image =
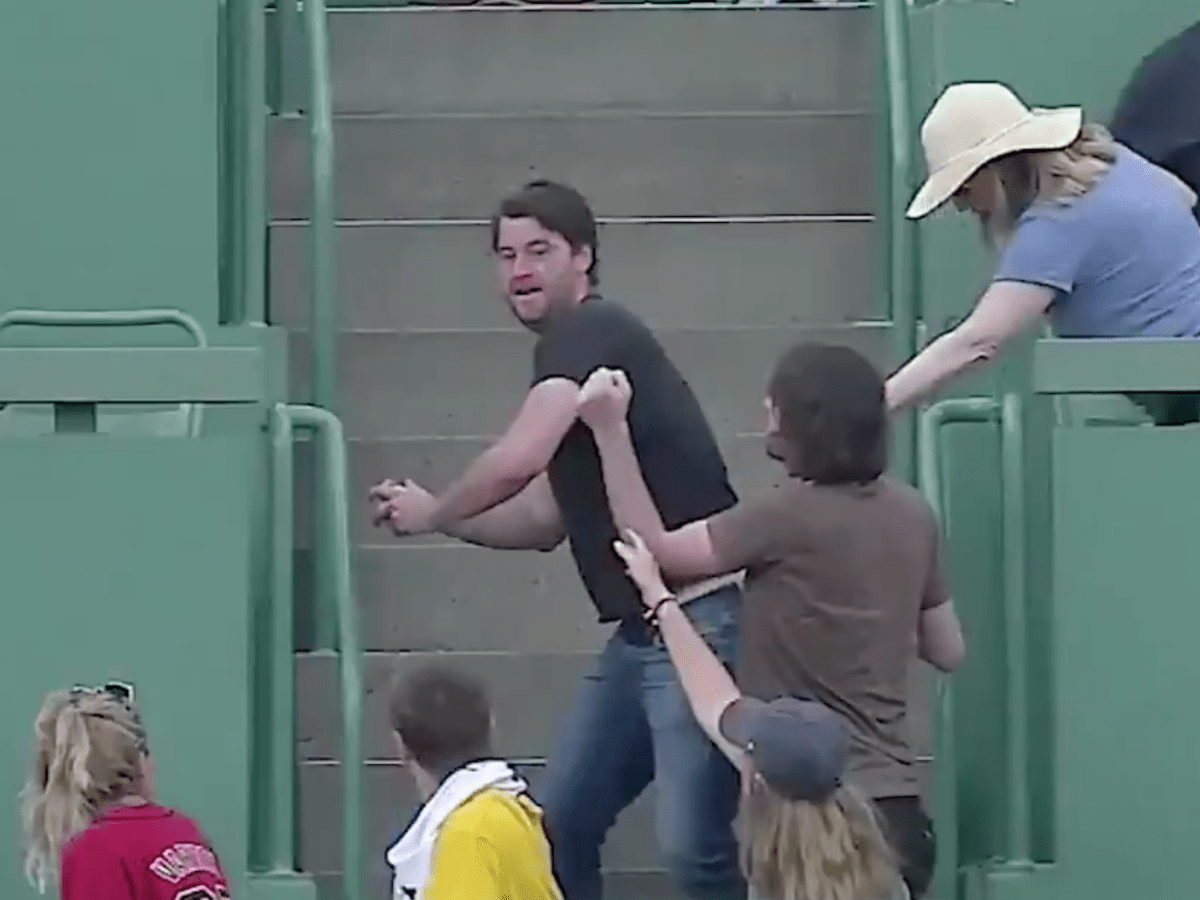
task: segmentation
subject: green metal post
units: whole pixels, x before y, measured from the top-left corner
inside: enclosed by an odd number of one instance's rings
[[[310,100],[308,114],[310,152],[310,194],[312,201],[310,228],[311,290],[312,388],[313,404],[335,412],[338,312],[335,297],[336,282],[335,261],[334,149],[331,88],[326,10],[323,0],[303,0],[309,51],[310,79]]]
[[[278,427],[275,434],[276,457],[293,446],[291,431],[293,427],[313,428],[320,446],[320,477],[323,517],[317,521],[314,555],[327,558],[338,632],[343,729],[342,744],[343,800],[343,892],[349,900],[362,898],[362,847],[361,824],[362,798],[362,703],[363,687],[358,619],[352,583],[348,488],[344,432],[340,420],[330,411],[311,406],[278,404],[274,409],[275,421],[287,420],[291,425]],[[288,739],[286,749],[279,745],[272,757],[280,762],[287,758],[286,779],[277,770],[273,776],[277,789],[289,795],[292,789],[291,769],[295,743]],[[281,650],[286,639],[288,667],[292,665],[290,619],[280,615],[274,623],[277,630],[288,624],[288,633],[276,632],[277,648]],[[290,511],[276,507],[276,515],[275,528],[291,536]],[[285,546],[277,537],[275,548],[275,566],[282,566]],[[278,817],[295,807],[280,803],[274,807]],[[291,701],[278,686],[276,695],[291,708]],[[271,833],[287,827],[289,835],[293,826],[277,821]],[[285,550],[290,563],[291,548],[289,540]],[[291,675],[287,677],[287,690],[292,691]],[[313,589],[320,591],[324,584],[317,582]],[[282,843],[275,849],[284,852]]]
[[[886,214],[888,219],[887,274],[890,316],[893,330],[893,365],[900,366],[913,356],[917,347],[917,319],[916,248],[913,223],[905,215],[913,185],[911,103],[909,63],[908,13],[906,0],[884,0],[880,5],[888,101],[890,173]],[[905,413],[898,420],[895,442],[897,470],[910,479],[915,475],[914,462],[917,457],[917,426],[913,414]]]
[[[310,193],[312,205],[309,225],[311,278],[310,312],[312,404],[335,412],[338,323],[338,309],[335,297],[336,282],[335,261],[334,145],[332,119],[332,96],[326,10],[323,0],[303,0],[304,21],[308,43],[310,99],[308,113],[310,164]],[[332,596],[334,573],[327,571],[325,559],[319,558],[313,561],[316,581],[322,589],[315,594],[314,641],[317,649],[334,649],[337,645],[337,630],[331,610],[321,599]],[[336,512],[324,509],[325,498],[318,492],[313,504],[318,520]]]
[[[933,712],[935,823],[938,846],[936,865],[930,892],[932,900],[952,900],[957,897],[958,855],[957,762],[955,747],[954,691],[952,678],[939,675],[934,677],[932,702]],[[948,512],[941,463],[940,432],[943,426],[955,423],[986,423],[995,421],[1000,405],[992,398],[974,397],[939,401],[924,411],[919,419],[919,485],[946,533]]]
[[[285,114],[294,114],[300,111],[302,105],[299,99],[300,85],[306,63],[302,46],[303,34],[297,0],[277,0],[275,7],[275,28],[278,45],[278,112]]]
[[[265,325],[267,320],[266,301],[266,236],[267,224],[266,201],[266,119],[268,112],[266,96],[265,26],[265,8],[261,0],[239,0],[241,9],[242,52],[245,64],[241,83],[246,93],[236,100],[244,118],[243,143],[238,148],[242,157],[236,164],[241,173],[240,187],[243,193],[240,206],[243,220],[239,235],[243,243],[240,272],[242,280],[236,289],[242,293],[241,320],[243,324]]]
[[[290,415],[277,409],[272,418],[272,439],[273,447],[271,499],[272,556],[270,608],[270,736],[270,814],[268,830],[268,862],[272,872],[289,872],[295,870],[295,792],[294,773],[295,755],[293,606],[294,602],[293,567],[293,450],[294,432]]]
[[[1009,773],[1009,793],[1007,817],[1007,862],[1020,866],[1030,864],[1030,809],[1029,788],[1026,627],[1026,546],[1024,498],[1025,483],[1023,459],[1024,455],[1021,400],[1018,394],[1009,393],[1004,396],[1001,406],[1001,440],[1004,600],[1006,675],[1006,700]]]

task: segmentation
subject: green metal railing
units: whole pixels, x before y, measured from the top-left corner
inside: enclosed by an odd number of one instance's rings
[[[907,0],[880,0],[882,39],[886,78],[889,156],[885,271],[889,314],[893,331],[893,365],[900,365],[912,357],[917,349],[919,309],[914,224],[905,214],[914,185],[912,151],[914,140],[911,120],[912,96]],[[903,415],[897,422],[897,446],[900,465],[906,477],[913,476],[913,462],[917,457],[917,426],[913,415]]]
[[[1000,429],[1001,477],[1003,538],[1003,611],[1006,670],[1005,684],[1006,752],[1009,770],[1006,811],[1005,861],[1012,864],[1028,864],[1030,857],[1030,820],[1027,693],[1026,614],[1027,595],[1024,449],[1021,397],[1009,392],[1000,401],[985,396],[942,400],[922,412],[919,429],[920,487],[948,534],[952,534],[942,466],[941,429],[947,425],[962,423],[999,423]],[[931,896],[940,900],[957,897],[958,858],[957,757],[955,751],[955,696],[952,677],[936,677],[934,691],[935,822],[938,839],[938,856]]]
[[[309,402],[318,407],[336,412],[337,337],[339,312],[336,297],[336,211],[335,204],[333,111],[327,16],[325,0],[276,0],[274,27],[279,47],[278,108],[282,114],[306,113],[309,151],[309,191],[311,207],[309,222],[309,332],[311,343]],[[323,589],[315,593],[314,626],[314,646],[318,649],[336,648],[336,629],[333,612],[320,600],[332,595],[331,574],[325,570],[325,561],[317,560],[314,575]],[[307,74],[308,95],[307,110],[300,110],[297,85],[302,74]],[[313,503],[318,519],[336,513],[323,509],[324,498],[318,494]],[[296,46],[303,37],[305,47]]]
[[[336,219],[334,173],[335,152],[327,11],[324,0],[279,0],[276,4],[276,28],[280,45],[279,100],[280,112],[299,112],[295,96],[300,64],[307,64],[308,101],[306,113],[308,126],[310,199],[310,331],[312,343],[311,382],[311,401],[315,406],[335,410],[338,310],[336,299]],[[298,53],[295,44],[303,30],[307,54]],[[303,9],[303,29],[296,13]]]
[[[335,300],[335,262],[334,147],[327,16],[324,0],[302,0],[308,42],[310,103],[308,111],[312,210],[310,225],[311,247],[310,258],[311,274],[312,392],[314,404],[331,411],[335,409],[338,310]]]
[[[80,311],[32,309],[14,309],[0,316],[0,332],[13,327],[141,327],[159,325],[175,325],[188,333],[198,348],[206,348],[208,344],[207,336],[201,324],[190,314],[178,309],[163,308],[159,309],[107,310]],[[55,430],[74,430],[59,427],[74,417],[86,426],[85,430],[95,430],[96,410],[94,404],[54,404]],[[191,437],[199,437],[202,426],[203,407],[199,404],[184,403],[179,405],[179,412],[187,419],[187,434]]]
[[[265,31],[261,0],[229,0],[226,6],[222,45],[223,111],[221,122],[224,146],[222,179],[225,186],[222,292],[220,321],[224,324],[266,325],[267,319],[266,284],[267,263],[266,244],[266,86]]]
[[[1002,511],[1003,526],[1004,632],[1005,637],[1007,733],[1009,772],[1006,853],[1009,864],[1028,865],[1031,858],[1029,776],[1028,692],[1027,683],[1028,668],[1026,618],[1027,592],[1024,449],[1021,397],[1015,393],[1005,393],[1000,408],[1001,435]]]
[[[344,432],[340,421],[332,412],[312,406],[278,404],[272,409],[272,505],[273,511],[271,649],[272,740],[271,759],[271,823],[269,827],[269,861],[275,871],[289,873],[295,868],[295,823],[294,657],[292,609],[294,432],[297,426],[314,430],[320,443],[322,507],[328,514],[319,519],[312,553],[326,558],[329,582],[314,579],[314,593],[328,585],[332,588],[338,634],[343,727],[342,742],[343,806],[343,896],[349,900],[362,900],[362,847],[361,828],[363,739],[361,654],[357,613],[352,585],[351,552]]]

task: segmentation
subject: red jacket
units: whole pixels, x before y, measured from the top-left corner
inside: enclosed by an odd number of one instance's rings
[[[61,900],[228,900],[230,896],[227,879],[211,846],[195,822],[181,813],[151,804],[137,806],[115,806],[95,821],[92,826],[72,839],[63,850],[61,862]]]

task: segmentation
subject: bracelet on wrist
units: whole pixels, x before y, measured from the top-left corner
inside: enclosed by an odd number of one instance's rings
[[[658,599],[652,607],[648,609],[645,615],[645,620],[653,626],[657,626],[661,610],[667,603],[677,602],[676,596],[671,593],[667,593]]]

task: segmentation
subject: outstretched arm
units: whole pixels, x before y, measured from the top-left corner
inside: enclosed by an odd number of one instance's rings
[[[921,402],[950,380],[993,359],[1001,347],[1039,321],[1054,299],[1053,290],[1040,285],[1013,281],[996,281],[986,291],[969,317],[957,327],[935,339],[888,379],[886,386],[888,407],[893,410],[901,409]]]
[[[646,543],[668,577],[675,579],[692,579],[738,571],[742,566],[728,563],[719,558],[710,539],[707,520],[698,520],[668,531],[647,487],[638,462],[627,425],[622,422],[615,427],[594,429],[593,433],[600,456],[606,492],[616,525],[620,529],[631,529],[643,535]]]
[[[517,495],[479,514],[442,529],[440,533],[477,545],[493,549],[551,551],[565,538],[565,527],[547,475],[543,473],[534,479]],[[433,494],[411,480],[399,483],[387,479],[372,490],[372,498],[375,502],[374,521],[377,526],[386,525],[398,536],[414,533],[413,522],[429,521],[437,501]]]
[[[631,529],[641,535],[666,575],[672,579],[692,579],[739,571],[742,566],[739,562],[722,560],[715,551],[709,533],[706,520],[699,520],[667,531],[640,469],[626,417],[632,390],[625,374],[618,370],[600,368],[590,376],[579,393],[579,413],[591,429],[599,453],[608,501],[618,530]]]

